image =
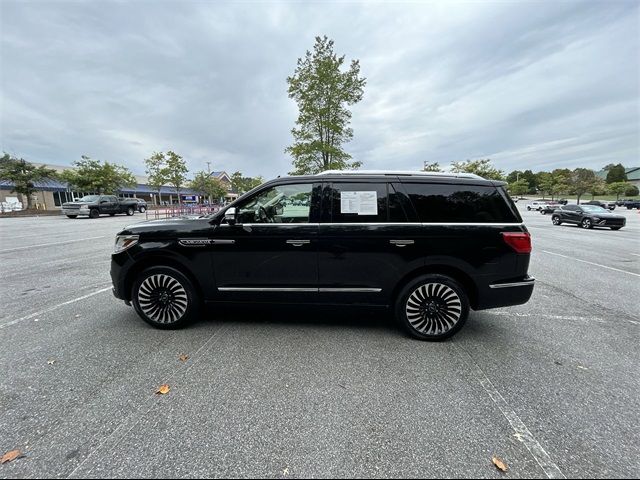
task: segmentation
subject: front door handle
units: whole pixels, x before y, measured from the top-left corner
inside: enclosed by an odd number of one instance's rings
[[[414,244],[414,240],[390,240],[389,243],[396,246],[401,248],[409,245],[413,245]]]
[[[287,240],[286,243],[293,246],[298,247],[308,244],[312,241],[308,240]]]

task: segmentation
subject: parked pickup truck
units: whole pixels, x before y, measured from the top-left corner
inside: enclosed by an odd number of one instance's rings
[[[116,214],[125,213],[130,216],[134,214],[138,209],[138,203],[136,199],[119,199],[115,196],[111,195],[86,195],[78,200],[71,202],[67,202],[62,205],[62,213],[69,218],[76,218],[79,216],[88,216],[91,218],[96,218],[101,214],[108,214],[112,216]]]

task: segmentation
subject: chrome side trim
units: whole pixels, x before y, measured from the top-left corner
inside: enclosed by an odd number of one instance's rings
[[[532,278],[530,280],[521,282],[505,283],[492,284],[488,286],[493,289],[502,288],[507,288],[525,286],[533,285],[535,284],[535,280],[536,279]]]
[[[319,288],[319,293],[378,293],[383,290],[380,288]]]
[[[268,287],[218,287],[218,291],[225,292],[316,292],[319,290],[316,288],[290,288]]]
[[[310,292],[333,293],[378,293],[383,290],[380,288],[310,288],[302,287],[302,288],[286,287],[218,287],[218,291],[225,292]]]
[[[190,247],[201,247],[209,245],[222,245],[235,244],[235,240],[229,239],[217,239],[195,238],[188,238],[186,239],[179,239],[178,242],[181,246]]]
[[[325,223],[246,223],[233,225],[239,227],[252,227],[263,226],[270,227],[293,226],[352,226],[362,226],[366,225],[379,226],[459,226],[525,226],[524,222],[500,223],[491,223],[469,222],[465,223],[433,222],[356,222],[334,223],[329,222]],[[229,228],[229,224],[220,224],[221,227],[225,226]]]

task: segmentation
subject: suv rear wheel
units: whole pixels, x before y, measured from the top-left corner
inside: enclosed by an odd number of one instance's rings
[[[553,216],[552,217],[552,223],[555,225],[561,225],[562,222],[561,221],[560,217],[556,215],[555,215]]]
[[[439,341],[450,337],[460,330],[468,317],[469,307],[468,297],[462,286],[452,278],[444,275],[436,274],[429,274],[418,277],[407,284],[399,294],[396,304],[396,317],[410,335],[420,340]]]
[[[90,218],[94,219],[99,217],[99,211],[96,209],[91,209],[89,215]]]
[[[154,327],[163,329],[180,328],[195,319],[200,307],[200,298],[191,281],[179,271],[170,267],[152,267],[143,271],[134,282],[132,297],[133,304],[136,311],[142,319]]]
[[[134,208],[132,207],[128,207],[126,211],[126,213],[129,217],[130,216],[134,215]]]

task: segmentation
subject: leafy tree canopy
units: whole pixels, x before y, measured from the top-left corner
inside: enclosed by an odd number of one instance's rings
[[[616,165],[612,165],[607,171],[606,179],[606,183],[608,184],[616,182],[625,182],[628,180],[625,167],[621,163]]]
[[[56,171],[45,166],[36,166],[29,162],[21,158],[17,158],[5,153],[0,158],[0,178],[10,180],[13,184],[11,192],[19,193],[27,198],[27,208],[32,208],[32,194],[36,192],[35,183],[48,178],[53,179],[58,177]]]
[[[443,171],[438,162],[435,162],[431,163],[425,163],[424,166],[423,171],[430,172],[443,172]]]
[[[452,172],[457,173],[471,173],[476,174],[484,178],[494,180],[504,180],[505,177],[503,172],[492,165],[490,159],[481,159],[477,160],[469,160],[462,162],[454,162],[452,165]]]
[[[136,185],[136,180],[132,173],[125,167],[111,163],[107,161],[102,162],[83,155],[81,160],[73,162],[74,168],[63,172],[60,176],[73,187],[78,190],[86,192],[96,192],[108,194],[116,193],[123,187]]]
[[[220,180],[210,175],[212,174],[202,171],[196,173],[193,179],[190,183],[191,188],[197,191],[205,193],[210,196],[211,201],[218,200],[224,198],[227,193],[227,190]]]
[[[360,76],[360,66],[358,60],[353,60],[348,69],[342,72],[345,56],[338,57],[334,52],[334,41],[325,37],[316,37],[313,52],[307,51],[304,57],[299,59],[293,75],[287,78],[289,97],[295,100],[298,106],[299,114],[292,132],[294,143],[284,150],[293,157],[293,174],[311,174],[330,169],[353,169],[361,166],[361,162],[351,161],[351,156],[341,146],[352,139],[354,133],[350,127],[351,113],[347,107],[357,103],[362,99],[366,80]]]
[[[231,184],[232,188],[235,192],[240,194],[245,193],[258,186],[264,183],[264,179],[260,176],[254,178],[250,177],[244,177],[241,172],[237,171],[231,175]]]

